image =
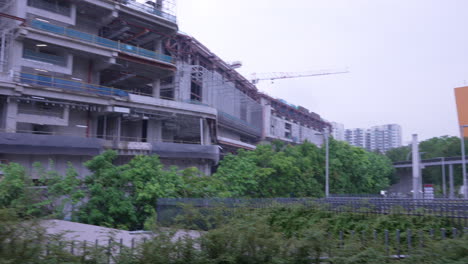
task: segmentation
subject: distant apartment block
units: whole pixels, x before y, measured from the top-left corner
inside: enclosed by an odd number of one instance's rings
[[[401,126],[397,124],[386,124],[388,125],[374,126],[368,129],[359,128],[353,129],[345,129],[345,140],[352,145],[364,148],[370,151],[374,151],[385,152],[393,148],[401,147],[402,143],[402,137]]]
[[[331,134],[335,140],[344,141],[345,139],[345,129],[343,124],[335,122],[331,122],[332,129]]]

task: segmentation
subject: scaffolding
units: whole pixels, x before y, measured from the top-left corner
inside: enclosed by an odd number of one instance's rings
[[[130,7],[167,19],[175,23],[177,22],[176,15],[177,10],[176,9],[176,0],[113,0],[119,2]]]
[[[196,65],[191,65],[191,80],[196,82],[202,85],[202,89],[204,93],[202,103],[206,104],[218,110],[219,122],[233,126],[233,128],[240,128],[244,131],[248,131],[252,134],[259,136],[261,135],[262,127],[262,113],[263,113],[261,104],[246,94],[239,90],[235,83],[227,79],[217,72],[208,70],[202,66]]]

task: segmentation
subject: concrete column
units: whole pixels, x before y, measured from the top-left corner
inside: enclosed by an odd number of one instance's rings
[[[103,120],[103,130],[102,137],[105,141],[107,138],[107,115],[104,115]]]
[[[114,140],[114,144],[118,144],[120,142],[121,136],[121,129],[122,117],[119,115],[115,120],[115,129]]]
[[[163,49],[162,40],[155,40],[154,45],[154,51],[158,53],[162,53],[163,51]]]
[[[204,145],[204,125],[203,118],[200,118],[199,122],[200,134],[200,144],[203,145]]]
[[[16,132],[17,122],[18,104],[15,100],[9,99],[11,100],[7,101],[6,107],[5,122],[5,131],[10,133],[14,133]]]
[[[153,90],[152,94],[154,98],[160,98],[160,89],[161,91],[160,79],[155,79],[157,80],[154,80],[152,85],[153,89]]]
[[[420,199],[421,197],[421,188],[420,183],[421,171],[419,158],[419,154],[418,139],[417,134],[413,134],[412,147],[412,171],[413,179],[412,183],[413,195],[413,199]]]
[[[6,57],[6,46],[5,48],[6,40],[6,33],[4,30],[2,33],[1,31],[0,48],[0,73],[4,71],[4,66],[6,63],[5,59]]]
[[[23,51],[23,42],[18,40],[13,40],[10,45],[9,55],[8,60],[8,65],[10,69],[7,70],[13,70],[11,71],[17,72],[21,70]]]
[[[200,118],[200,123],[199,121],[200,127],[200,141],[201,145],[210,145],[211,143],[210,133],[208,123],[206,119],[204,118]]]
[[[453,168],[453,164],[450,164],[449,167],[449,198],[452,199],[454,198],[454,181]]]
[[[149,143],[158,142],[162,142],[162,121],[149,119],[148,121],[147,132],[147,139]]]
[[[447,198],[446,189],[446,183],[445,166],[445,159],[443,156],[442,161],[442,185],[443,197],[446,198]]]
[[[211,145],[211,133],[208,123],[209,122],[205,119],[203,119],[204,130],[203,138],[204,136],[204,144],[207,145]]]

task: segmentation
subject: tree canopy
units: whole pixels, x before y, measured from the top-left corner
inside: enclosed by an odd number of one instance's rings
[[[44,207],[53,212],[69,216],[80,222],[104,226],[133,230],[143,228],[147,222],[155,219],[157,198],[198,197],[237,197],[258,198],[281,197],[323,197],[325,180],[325,149],[308,142],[298,145],[288,145],[278,141],[271,144],[260,145],[253,151],[239,150],[237,155],[227,155],[220,163],[216,173],[211,176],[204,176],[196,167],[179,170],[175,167],[165,168],[157,156],[136,156],[124,165],[116,165],[117,152],[109,150],[84,163],[91,174],[84,179],[79,179],[71,164],[64,176],[53,169],[53,164],[49,164],[49,170],[45,170],[41,165],[35,165],[35,169],[40,179],[39,184],[47,187],[47,200],[30,197],[33,183],[23,167],[14,163],[3,166],[5,177],[0,183],[0,207],[24,207],[23,211],[35,211],[45,213]],[[379,154],[368,152],[360,148],[351,146],[347,143],[330,140],[330,192],[338,194],[353,194],[375,193],[388,186],[392,168],[389,158]],[[73,212],[65,212],[64,208],[71,208]]]

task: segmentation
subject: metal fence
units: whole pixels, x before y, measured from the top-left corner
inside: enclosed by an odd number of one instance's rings
[[[59,78],[52,76],[47,76],[43,75],[21,72],[16,74],[19,76],[18,81],[22,83],[41,86],[58,88],[72,91],[81,92],[92,93],[97,95],[114,96],[127,97],[129,96],[127,91],[122,90],[111,87],[108,87],[95,84],[86,83],[79,81],[70,80]]]
[[[196,208],[202,208],[206,209],[219,207],[236,208],[244,207],[261,209],[277,206],[292,206],[299,205],[312,207],[313,206],[320,206],[320,208],[338,213],[355,213],[368,215],[375,214],[396,214],[414,216],[426,216],[443,217],[449,219],[456,225],[468,227],[468,200],[464,199],[409,199],[387,198],[368,198],[344,197],[342,198],[273,198],[247,199],[225,198],[221,199],[211,198],[170,198],[158,199],[157,205],[158,219],[159,223],[163,224],[170,223],[179,215],[183,214],[184,207],[188,206]]]
[[[415,252],[426,247],[433,242],[438,242],[446,240],[449,242],[464,238],[468,235],[468,228],[460,229],[453,228],[447,229],[414,230],[375,230],[368,232],[356,232],[352,230],[341,231],[336,234],[326,233],[321,233],[321,251],[320,258],[325,262],[329,259],[340,255],[342,250],[349,250],[350,247],[360,250],[371,247],[378,249],[382,254],[391,258],[400,259],[409,257]],[[45,258],[60,255],[63,257],[65,253],[78,257],[86,263],[85,261],[95,261],[91,263],[119,263],[119,258],[124,256],[128,259],[142,257],[143,254],[158,254],[158,251],[143,251],[142,248],[146,243],[150,243],[158,239],[157,234],[153,237],[147,237],[140,239],[132,239],[126,242],[121,239],[113,239],[111,238],[92,241],[69,241],[59,238],[52,238],[44,243],[25,243],[24,241],[8,240],[0,244],[0,251],[5,250],[9,251],[14,254],[23,250],[32,250],[42,252]],[[200,249],[196,237],[193,244],[189,244],[195,249]],[[170,241],[164,240],[164,243],[171,243]],[[172,243],[180,242],[180,240],[172,241]],[[183,237],[182,240],[187,239],[187,237]]]
[[[64,27],[41,21],[37,20],[30,20],[28,25],[33,28],[45,31],[56,34],[62,35],[76,39],[82,41],[117,50],[123,52],[137,55],[165,62],[175,64],[175,59],[168,55],[162,54],[149,50],[119,42],[120,41],[115,41],[94,35],[86,33],[69,28]]]

